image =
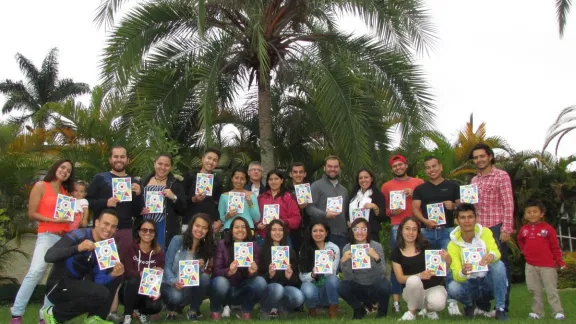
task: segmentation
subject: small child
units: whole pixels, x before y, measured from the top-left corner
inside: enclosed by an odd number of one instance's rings
[[[565,318],[563,310],[557,290],[557,267],[564,269],[566,265],[562,258],[562,254],[555,229],[550,225],[544,221],[545,208],[540,201],[530,201],[525,205],[524,217],[527,222],[520,230],[517,238],[519,247],[523,252],[525,257],[526,263],[525,273],[528,290],[532,293],[532,311],[528,317],[532,319],[539,319],[544,317],[544,311],[542,297],[542,287],[546,292],[548,302],[553,312],[555,320],[564,320]]]
[[[87,190],[87,184],[83,181],[79,180],[74,183],[74,189],[72,195],[76,200],[76,205],[74,221],[70,225],[70,230],[74,230],[80,227],[86,227],[87,225],[89,214],[88,208],[89,204],[85,198]]]

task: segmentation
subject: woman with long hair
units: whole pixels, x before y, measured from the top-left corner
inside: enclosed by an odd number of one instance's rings
[[[159,154],[154,161],[154,172],[143,178],[142,184],[144,189],[144,198],[147,203],[143,211],[143,218],[146,220],[153,220],[157,225],[157,241],[165,250],[173,236],[181,232],[180,218],[186,212],[187,206],[185,191],[183,186],[175,177],[172,173],[173,160],[171,155],[167,154]],[[164,197],[161,211],[151,212],[147,205],[149,200],[149,196],[159,193]]]
[[[416,217],[411,216],[403,219],[399,227],[397,239],[397,247],[392,253],[391,257],[393,270],[396,275],[398,282],[404,286],[402,297],[407,302],[408,310],[402,317],[400,321],[415,320],[417,316],[417,312],[421,310],[420,314],[425,316],[429,319],[435,320],[439,319],[437,312],[441,311],[446,307],[447,292],[443,284],[443,278],[434,276],[432,272],[426,268],[425,252],[429,243],[421,232],[420,224]],[[441,250],[440,254],[442,259],[447,263],[447,269],[450,268],[451,259],[445,250]]]
[[[277,269],[272,261],[273,246],[288,246],[288,235],[285,224],[280,220],[276,219],[270,222],[266,227],[266,233],[263,245],[260,252],[259,269],[260,274],[267,282],[267,286],[261,302],[261,315],[262,319],[276,318],[280,313],[284,314],[301,306],[304,300],[304,296],[298,287],[300,286],[297,261],[298,257],[296,253],[292,248],[288,248],[289,262],[287,269],[283,270]]]
[[[327,240],[331,231],[328,225],[322,222],[313,221],[307,230],[305,239],[301,248],[299,259],[300,278],[302,282],[301,289],[305,299],[305,303],[309,311],[309,315],[314,318],[317,314],[317,307],[329,306],[329,316],[332,320],[337,317],[339,300],[338,289],[340,281],[337,275],[340,258],[340,250],[337,245]],[[327,250],[332,264],[332,274],[318,274],[314,272],[315,264],[315,250]]]
[[[381,227],[381,223],[388,220],[385,211],[385,197],[376,185],[373,172],[365,168],[361,168],[357,173],[356,180],[350,195],[349,211],[355,209],[364,208],[369,211],[369,230],[371,239],[379,242],[379,234]],[[353,218],[348,221],[352,222]]]
[[[253,238],[248,221],[244,217],[237,216],[232,220],[230,229],[223,240],[218,243],[213,269],[213,275],[210,300],[210,306],[212,314],[212,319],[219,320],[223,309],[223,305],[241,305],[242,311],[242,319],[250,319],[250,313],[253,309],[255,305],[261,298],[266,286],[266,281],[260,276],[258,276],[258,267],[259,255],[257,245],[253,243]],[[234,243],[239,243],[244,242],[251,244],[253,249],[253,261],[249,263],[249,267],[239,267],[239,262],[235,259]]]
[[[120,291],[119,298],[124,305],[124,319],[123,324],[130,324],[132,319],[132,314],[136,313],[140,323],[148,323],[148,316],[159,313],[162,309],[162,302],[158,297],[154,298],[138,294],[142,273],[145,268],[160,269],[164,269],[165,257],[162,247],[158,244],[156,236],[156,224],[151,220],[144,220],[137,228],[137,235],[135,240],[131,244],[121,247],[120,254],[120,258],[124,266],[124,280]]]
[[[383,249],[380,243],[371,239],[369,229],[369,224],[367,220],[363,218],[358,218],[352,222],[349,235],[350,239],[350,243],[345,246],[342,252],[341,267],[344,278],[339,288],[339,295],[353,308],[353,319],[361,319],[368,313],[363,305],[371,306],[375,300],[378,302],[378,311],[377,318],[386,317],[390,295],[391,285],[389,281],[386,277],[386,269]],[[370,258],[370,268],[364,269],[353,269],[352,264],[352,246],[358,244],[368,244],[368,250],[361,250],[364,256]]]
[[[250,191],[245,189],[245,187],[248,176],[245,170],[240,168],[235,168],[230,175],[230,181],[234,189],[221,195],[218,205],[219,212],[221,221],[224,223],[223,227],[225,231],[230,230],[232,222],[236,217],[243,217],[248,223],[250,231],[254,229],[254,224],[260,220],[260,214],[257,197]],[[235,210],[229,210],[228,205],[230,194],[232,192],[244,194],[244,207],[243,211]]]
[[[59,160],[51,166],[43,180],[36,183],[31,190],[28,203],[28,215],[30,220],[38,222],[37,238],[32,258],[28,272],[22,282],[15,299],[13,307],[11,309],[12,318],[10,324],[20,324],[30,298],[33,293],[35,288],[44,275],[47,265],[44,260],[44,256],[49,248],[50,248],[65,234],[70,230],[70,221],[53,217],[59,193],[67,196],[73,191],[74,175],[74,164],[69,160]],[[52,305],[46,297],[43,308]]]
[[[167,320],[175,320],[177,316],[177,310],[182,307],[189,305],[190,307],[186,315],[189,320],[196,321],[199,317],[199,308],[207,294],[210,283],[210,275],[206,273],[206,267],[213,256],[213,230],[209,214],[199,213],[192,217],[191,221],[182,235],[174,236],[166,253],[166,263],[162,286],[162,293],[167,309]],[[199,286],[184,286],[179,279],[179,263],[186,260],[199,260]]]
[[[260,213],[264,219],[264,205],[279,205],[279,219],[285,224],[285,228],[287,231],[286,236],[290,235],[290,232],[299,230],[302,218],[301,217],[299,208],[295,198],[290,192],[287,187],[283,173],[278,170],[272,170],[267,174],[265,192],[258,196],[258,202]],[[262,220],[256,225],[257,229],[257,235],[263,239],[267,234],[266,225]],[[260,242],[264,240],[256,240]]]

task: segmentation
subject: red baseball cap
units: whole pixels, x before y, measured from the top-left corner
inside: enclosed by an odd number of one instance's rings
[[[404,162],[402,163],[407,164],[407,161],[405,157],[401,155],[398,154],[391,157],[389,161],[389,165],[391,166],[395,163],[393,162],[399,161]]]

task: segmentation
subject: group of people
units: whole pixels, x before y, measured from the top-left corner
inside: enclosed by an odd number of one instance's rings
[[[447,306],[450,316],[462,316],[458,303],[462,303],[465,317],[484,316],[507,321],[510,285],[506,243],[514,232],[514,207],[511,183],[507,173],[494,167],[494,153],[488,145],[478,143],[469,154],[479,171],[470,183],[477,184],[479,201],[473,205],[460,202],[460,185],[444,178],[440,161],[434,157],[425,158],[424,165],[427,181],[407,176],[407,160],[399,154],[389,160],[394,178],[378,188],[371,170],[359,169],[350,194],[339,181],[341,162],[335,155],[325,158],[323,177],[310,185],[312,202],[298,202],[294,187],[305,183],[307,174],[303,163],[294,163],[288,171],[291,185],[281,170],[270,170],[265,179],[261,163],[251,162],[247,171],[237,168],[230,172],[231,191],[223,193],[221,181],[215,176],[211,195],[196,190],[197,173],[213,174],[220,157],[220,151],[211,147],[203,153],[201,170],[187,173],[181,182],[172,174],[172,157],[163,153],[156,158],[153,172],[139,181],[131,180],[132,201],[121,201],[113,196],[112,179],[130,177],[126,172],[129,161],[126,149],[120,146],[112,148],[109,160],[112,170],[97,175],[89,184],[74,181],[74,163],[68,160],[57,161],[30,192],[29,217],[38,222],[38,234],[32,261],[11,309],[11,324],[19,324],[34,288],[44,275],[48,262],[53,264],[39,321],[48,324],[63,323],[86,313],[85,323],[131,323],[135,316],[140,323],[147,323],[150,316],[166,310],[166,320],[175,320],[181,312],[192,322],[201,319],[200,304],[209,297],[211,318],[215,320],[230,316],[231,309],[239,309],[238,318],[249,320],[255,305],[259,303],[261,319],[277,318],[305,308],[310,316],[315,317],[325,308],[330,318],[338,317],[340,297],[353,309],[353,319],[360,319],[375,311],[378,318],[387,316],[389,301],[392,295],[394,312],[401,313],[400,297],[408,305],[400,320],[415,320],[419,315],[434,320]],[[565,319],[556,289],[556,267],[565,267],[554,228],[544,222],[545,208],[535,200],[525,208],[526,225],[518,232],[518,242],[526,257],[527,288],[534,294],[530,318],[543,318],[542,289],[546,291],[556,319]],[[120,258],[111,269],[101,270],[94,255],[95,243],[115,238]],[[137,293],[144,268],[161,269],[163,274],[159,297],[149,297]],[[71,195],[77,200],[74,222],[53,217],[58,194]],[[197,286],[184,286],[179,279],[179,262],[197,259],[200,271]],[[448,269],[446,276],[437,276],[427,266],[425,255],[427,250],[438,250]],[[253,242],[253,259],[247,267],[240,267],[234,255],[234,244],[241,242]],[[384,251],[379,238],[381,223],[390,220],[391,272],[388,278]],[[477,273],[462,254],[463,248],[482,248],[485,252],[479,264],[488,270]],[[352,245],[365,244],[370,267],[358,269],[352,265]],[[274,246],[289,246],[289,265],[283,270],[275,268],[271,254]],[[162,212],[150,212],[143,199],[151,190],[164,195]],[[318,273],[315,253],[320,250],[327,252],[332,273]],[[428,215],[428,204],[443,204],[446,222],[440,225]],[[229,197],[235,192],[243,193],[246,206],[241,210],[227,208]],[[279,218],[264,224],[263,207],[271,204],[279,205]],[[404,192],[405,208],[391,208],[391,192]],[[336,196],[342,203],[338,212],[328,206]],[[365,217],[352,218],[350,211],[365,208]],[[124,305],[123,317],[116,314],[120,303]],[[89,211],[93,212],[92,226],[87,227]]]

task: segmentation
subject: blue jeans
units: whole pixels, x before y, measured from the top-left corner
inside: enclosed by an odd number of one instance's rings
[[[261,302],[261,312],[269,312],[273,308],[281,308],[290,311],[302,305],[304,301],[304,296],[302,292],[297,288],[292,286],[283,286],[277,283],[269,283],[267,286]]]
[[[267,284],[265,279],[259,276],[246,279],[236,286],[232,286],[227,278],[219,276],[212,279],[210,297],[210,304],[211,312],[221,313],[223,309],[223,305],[241,305],[243,313],[251,312],[257,302],[261,300],[263,294],[266,288]]]
[[[432,229],[424,228],[423,227],[421,231],[428,241],[432,249],[440,249],[447,250],[448,243],[450,242],[450,234],[454,227],[448,227],[446,228]]]
[[[201,273],[199,278],[200,284],[199,286],[189,287],[184,287],[180,291],[166,283],[162,283],[161,288],[161,294],[164,302],[167,306],[167,311],[176,311],[181,306],[190,305],[190,311],[197,311],[202,303],[207,294],[210,284],[210,275],[203,273]]]
[[[506,270],[504,265],[501,261],[489,265],[489,270],[486,276],[482,278],[472,278],[463,283],[458,282],[454,280],[448,284],[448,294],[460,302],[466,307],[473,307],[475,302],[485,302],[492,299],[495,299],[497,309],[504,309],[505,305],[506,295],[508,283],[506,276]]]
[[[378,315],[387,316],[387,314],[391,288],[390,282],[385,277],[368,286],[362,285],[356,282],[348,280],[342,281],[339,288],[339,295],[354,309],[358,309],[363,307],[362,302],[366,305],[372,305],[376,300],[378,303]]]
[[[340,279],[335,275],[330,275],[330,274],[326,276],[325,285],[322,287],[318,287],[311,282],[304,282],[301,286],[301,290],[304,296],[306,306],[310,309],[320,306],[339,305],[339,296],[338,291],[340,283]]]
[[[391,289],[392,294],[396,295],[400,295],[402,291],[402,287],[398,281],[394,273],[393,268],[391,268],[391,274],[390,279],[392,290]],[[391,245],[391,249],[394,250],[397,246],[396,242],[398,233],[399,225],[393,225],[391,228],[391,233],[390,237],[391,241],[390,243]]]
[[[47,264],[44,260],[44,257],[49,248],[51,248],[61,237],[55,234],[47,233],[39,233],[37,237],[33,254],[29,269],[21,284],[21,285],[15,299],[13,307],[11,309],[11,314],[14,316],[23,316],[27,305],[37,285],[43,277],[47,268]],[[44,307],[54,306],[45,296],[43,309]]]
[[[505,305],[504,310],[508,311],[509,304],[509,300],[511,285],[510,286],[511,280],[511,273],[509,265],[508,256],[508,244],[500,242],[500,237],[502,224],[499,224],[495,226],[489,228],[493,233],[494,238],[499,248],[500,254],[501,252],[501,257],[500,261],[504,264],[506,271],[506,277],[509,283],[507,287]]]

